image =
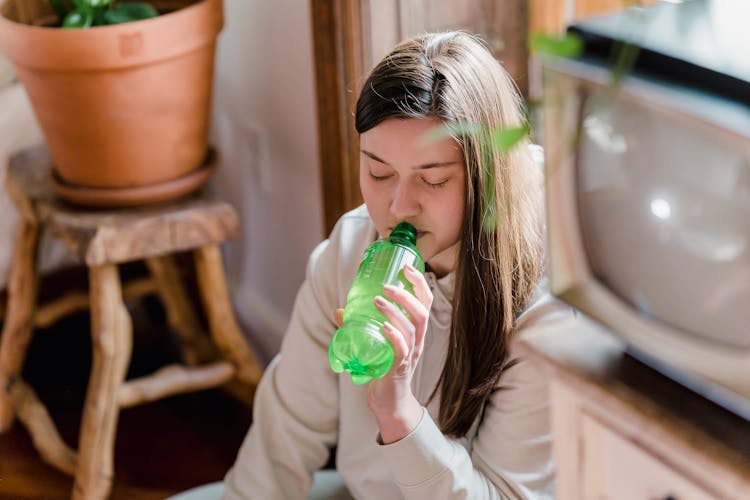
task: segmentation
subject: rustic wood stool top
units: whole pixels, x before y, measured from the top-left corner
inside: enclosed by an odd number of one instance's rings
[[[88,266],[109,263],[119,263],[221,243],[239,236],[239,223],[236,213],[229,203],[197,194],[175,202],[134,208],[106,210],[81,208],[66,203],[53,192],[51,178],[51,161],[45,146],[41,146],[18,153],[11,158],[6,181],[6,185],[9,195],[24,217],[44,224]]]

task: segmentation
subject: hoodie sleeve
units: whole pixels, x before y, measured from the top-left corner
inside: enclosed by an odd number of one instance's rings
[[[298,292],[291,319],[283,340],[280,352],[267,368],[256,392],[253,409],[253,422],[235,461],[225,479],[225,499],[269,499],[306,498],[311,486],[313,472],[324,465],[328,457],[329,449],[337,440],[339,392],[338,379],[328,365],[327,349],[329,340],[336,327],[332,317],[334,309],[339,306],[336,282],[338,247],[327,240],[314,250],[309,260],[305,281]],[[330,238],[335,238],[336,229]]]
[[[548,383],[543,373],[526,360],[517,358],[516,363],[503,374],[498,387],[488,399],[476,436],[470,446],[465,446],[465,441],[448,438],[442,434],[435,422],[425,409],[422,419],[414,431],[398,442],[380,447],[393,476],[407,500],[433,500],[437,498],[504,499],[542,499],[553,498],[554,464],[552,458]],[[531,323],[552,321],[569,315],[558,305],[551,305],[549,301],[545,301],[543,314],[537,309],[532,316],[519,321],[521,328],[516,334],[522,334],[522,328]]]

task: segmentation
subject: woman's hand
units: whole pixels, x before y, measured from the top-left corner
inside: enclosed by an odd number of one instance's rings
[[[386,444],[400,440],[416,428],[422,416],[422,407],[413,394],[411,388],[411,381],[414,371],[423,351],[425,337],[433,296],[424,275],[408,264],[404,269],[404,274],[413,286],[415,296],[404,289],[387,285],[383,291],[383,295],[401,306],[407,315],[391,302],[379,297],[375,298],[375,305],[388,319],[382,330],[383,335],[390,341],[394,349],[394,362],[388,373],[380,379],[371,380],[368,385],[368,404],[378,423],[382,441]],[[337,309],[334,313],[334,319],[340,327],[343,323],[344,309]]]
[[[414,295],[402,288],[391,286],[384,287],[383,294],[390,302],[379,296],[375,300],[376,307],[389,319],[383,326],[382,333],[392,344],[394,351],[394,362],[390,370],[384,377],[371,381],[368,385],[368,404],[378,423],[383,443],[387,444],[400,440],[416,428],[422,416],[422,406],[412,393],[411,382],[413,374],[422,354],[433,295],[422,273],[408,265],[404,267],[404,275],[414,287]],[[395,304],[401,305],[402,312]]]

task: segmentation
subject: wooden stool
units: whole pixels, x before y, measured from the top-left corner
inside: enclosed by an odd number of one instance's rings
[[[27,428],[44,461],[75,477],[73,499],[96,499],[108,497],[113,479],[114,447],[119,410],[179,393],[209,388],[237,380],[247,388],[248,400],[262,373],[237,325],[227,291],[219,245],[239,233],[237,215],[229,204],[197,196],[167,205],[112,211],[90,211],[73,208],[57,200],[50,187],[50,160],[44,147],[24,151],[11,159],[6,182],[9,194],[21,215],[8,282],[8,304],[0,346],[0,433],[10,428],[16,415]],[[93,352],[93,362],[83,413],[77,454],[64,443],[43,404],[20,376],[34,326],[50,323],[69,311],[90,306]],[[132,325],[122,297],[156,290],[164,301],[170,326],[181,338],[185,363],[167,366],[144,378],[125,380],[132,349]],[[89,267],[89,295],[71,295],[50,306],[37,307],[37,248],[41,229],[46,226]],[[171,253],[193,250],[199,288],[211,335],[223,359],[203,364],[213,346],[201,332]],[[122,287],[119,275],[118,264],[144,258],[153,278]]]

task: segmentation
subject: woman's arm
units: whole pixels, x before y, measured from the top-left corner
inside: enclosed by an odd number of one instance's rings
[[[547,380],[535,367],[520,358],[515,364],[504,372],[498,388],[487,401],[481,423],[468,451],[462,441],[445,437],[426,410],[422,411],[421,418],[415,428],[403,438],[380,448],[405,498],[431,500],[438,498],[484,498],[488,499],[525,498],[541,499],[553,497],[554,466],[551,454]],[[562,307],[549,307],[545,300],[545,314],[532,314],[533,322],[552,321],[562,313]],[[521,321],[523,327],[531,322]]]
[[[328,458],[329,448],[336,442],[338,421],[338,379],[328,366],[327,348],[330,337],[336,327],[329,314],[337,302],[334,286],[337,266],[335,250],[325,241],[312,254],[308,267],[306,279],[298,293],[291,320],[283,341],[280,354],[269,365],[257,390],[253,410],[253,422],[235,463],[225,478],[227,499],[256,498],[270,499],[306,498],[311,485],[313,471],[323,466]]]
[[[551,455],[546,382],[533,367],[522,361],[508,370],[506,380],[509,386],[498,391],[490,398],[470,454],[460,441],[445,437],[425,410],[418,426],[406,437],[394,443],[381,446],[381,451],[406,499],[467,498],[486,499],[551,498],[554,469]]]

